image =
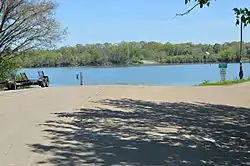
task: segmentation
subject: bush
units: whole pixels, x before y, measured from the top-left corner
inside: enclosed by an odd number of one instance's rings
[[[3,81],[10,77],[14,75],[16,75],[16,74],[18,67],[17,62],[16,64],[15,60],[11,59],[12,60],[7,59],[3,59],[1,60],[0,61],[0,81]]]

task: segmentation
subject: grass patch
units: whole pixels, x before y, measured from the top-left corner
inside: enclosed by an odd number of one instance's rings
[[[207,80],[206,80],[203,82],[197,85],[198,86],[212,86],[227,85],[232,85],[241,83],[248,82],[250,81],[250,77],[246,77],[248,78],[245,78],[241,80],[240,79],[230,80],[223,81],[211,82]]]

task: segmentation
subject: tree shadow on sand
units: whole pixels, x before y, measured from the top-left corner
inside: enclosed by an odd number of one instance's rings
[[[159,103],[138,100],[126,99],[120,100],[107,100],[97,101],[110,109],[97,108],[93,109],[85,109],[79,110],[73,113],[55,113],[59,117],[57,121],[48,121],[43,124],[46,128],[45,131],[51,141],[51,145],[34,144],[29,146],[33,152],[45,154],[49,152],[53,156],[45,161],[40,161],[39,164],[48,163],[56,165],[102,165],[106,166],[117,165],[128,165],[145,166],[168,165],[172,166],[179,165],[250,165],[250,109],[221,105],[216,105],[201,103],[192,104],[190,103],[169,103],[165,102]]]

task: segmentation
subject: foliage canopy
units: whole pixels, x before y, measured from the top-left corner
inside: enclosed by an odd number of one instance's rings
[[[246,8],[248,7],[244,8],[234,8],[233,10],[236,17],[236,25],[238,25],[242,20],[243,25],[246,26],[249,24],[250,24],[250,8]],[[177,14],[177,16],[182,16],[187,14],[197,7],[202,8],[205,6],[208,6],[209,7],[212,1],[217,1],[215,0],[185,0],[185,4],[187,4],[191,2],[191,1],[195,1],[195,5],[192,7],[187,11],[183,13]]]
[[[59,41],[63,38],[65,34],[65,30],[61,30],[58,22],[54,18],[54,11],[57,6],[53,1],[47,0],[0,0],[0,64],[3,60],[5,58],[11,59],[12,58],[21,52],[29,50],[35,48],[47,48],[53,46],[55,42]]]
[[[20,65],[24,67],[45,67],[68,66],[106,66],[133,65],[145,63],[150,64],[154,63],[163,64],[195,63],[210,63],[225,62],[227,63],[239,61],[238,56],[240,55],[239,42],[235,42],[220,44],[194,44],[190,43],[176,44],[167,43],[147,42],[142,41],[140,42],[124,42],[117,44],[106,43],[100,44],[91,44],[85,45],[77,44],[76,46],[68,47],[62,47],[56,50],[39,51],[39,50],[28,51],[22,58],[18,58],[17,60]],[[244,47],[242,51],[242,55],[245,62],[250,58],[250,43],[244,43]]]

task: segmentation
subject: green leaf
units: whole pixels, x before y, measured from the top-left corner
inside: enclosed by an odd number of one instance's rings
[[[236,25],[239,25],[240,22],[238,18],[236,21]]]

